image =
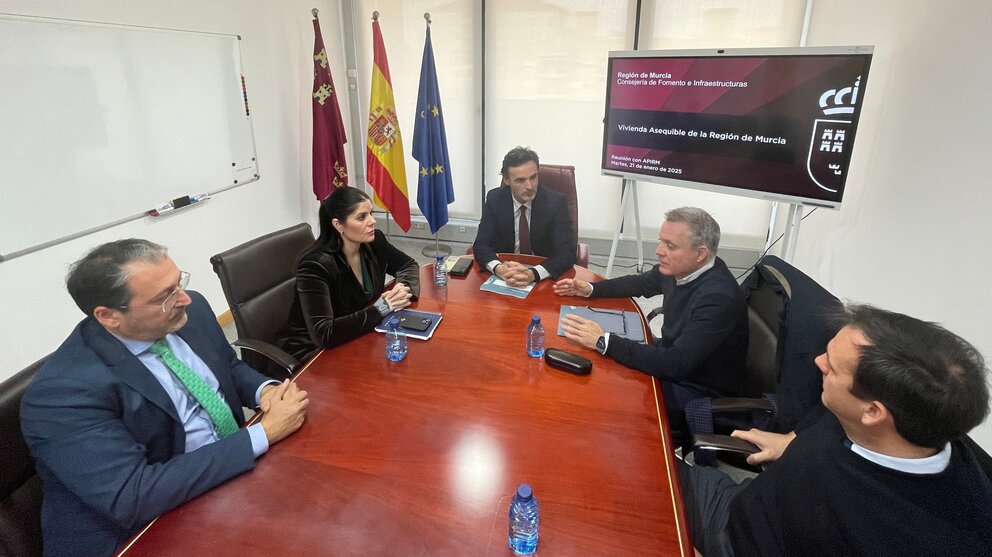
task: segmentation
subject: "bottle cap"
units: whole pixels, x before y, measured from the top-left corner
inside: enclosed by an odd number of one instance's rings
[[[527,500],[532,498],[533,492],[531,486],[527,483],[523,483],[518,486],[517,491],[517,496],[522,499]]]
[[[539,315],[533,315],[531,321],[531,323],[540,323],[541,319]]]

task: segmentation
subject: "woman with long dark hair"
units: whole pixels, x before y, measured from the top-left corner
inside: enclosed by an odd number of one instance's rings
[[[370,199],[364,192],[352,187],[336,188],[322,203],[318,212],[320,234],[316,241],[299,259],[296,270],[296,291],[290,319],[290,332],[280,343],[283,349],[299,358],[307,356],[318,348],[329,348],[351,340],[373,329],[388,314],[408,306],[419,293],[419,268],[415,260],[390,244],[382,232],[376,229]],[[395,277],[395,286],[384,293],[385,277],[387,273]]]

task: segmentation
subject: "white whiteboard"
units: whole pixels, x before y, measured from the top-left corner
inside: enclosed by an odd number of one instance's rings
[[[216,192],[258,179],[254,139],[244,84],[238,36],[6,15],[0,14],[0,261],[143,216],[152,209],[182,196]]]

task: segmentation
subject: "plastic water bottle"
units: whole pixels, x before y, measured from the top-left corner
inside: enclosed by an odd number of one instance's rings
[[[509,507],[509,526],[508,541],[510,549],[517,555],[533,555],[537,549],[539,532],[539,505],[530,485],[524,483],[519,485]]]
[[[439,254],[436,258],[434,269],[434,281],[436,286],[441,287],[446,286],[448,280],[444,257]]]
[[[386,355],[389,360],[395,362],[401,361],[406,357],[408,350],[406,334],[399,328],[399,320],[396,316],[392,316],[389,320],[387,325],[386,342]]]
[[[539,358],[543,356],[545,351],[545,332],[539,316],[534,314],[527,328],[527,334],[526,343],[527,353],[532,357]]]

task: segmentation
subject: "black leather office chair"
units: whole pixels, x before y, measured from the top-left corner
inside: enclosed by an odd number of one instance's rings
[[[239,339],[232,344],[242,348],[242,359],[258,371],[279,379],[287,378],[298,368],[301,362],[275,345],[288,328],[295,287],[295,263],[304,250],[315,241],[309,224],[302,223],[291,227],[267,234],[211,257],[210,261],[219,278],[235,323]]]
[[[0,383],[0,557],[15,557],[38,556],[42,555],[42,537],[40,520],[42,499],[42,485],[36,470],[34,461],[22,436],[19,418],[21,401],[31,380],[47,359],[46,357]]]
[[[699,436],[755,427],[763,430],[783,433],[792,431],[801,419],[819,403],[822,386],[821,374],[813,360],[826,350],[826,345],[839,329],[836,317],[842,308],[840,301],[804,273],[777,257],[765,256],[742,284],[749,306],[749,342],[746,370],[750,386],[744,397],[701,399],[688,403],[686,412],[688,425],[696,446],[706,445],[713,439],[704,437],[705,443],[701,442]],[[699,452],[696,459],[699,464],[712,462]]]

